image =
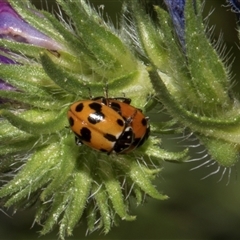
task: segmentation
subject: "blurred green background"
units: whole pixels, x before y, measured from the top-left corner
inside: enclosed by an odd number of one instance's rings
[[[163,170],[159,175],[155,182],[158,189],[166,194],[170,197],[168,201],[160,201],[147,198],[146,204],[137,207],[132,206],[132,214],[137,214],[137,220],[133,222],[129,222],[121,221],[119,227],[113,227],[112,231],[106,236],[100,232],[95,232],[86,237],[86,227],[85,223],[80,224],[74,231],[74,236],[67,239],[100,239],[104,240],[111,239],[209,239],[213,240],[234,239],[240,239],[240,180],[238,176],[239,168],[239,164],[232,168],[230,183],[227,185],[228,181],[227,174],[223,178],[219,183],[218,181],[221,176],[221,172],[204,180],[200,179],[212,172],[214,168],[201,167],[193,171],[189,170],[203,162],[198,162],[179,164],[169,163],[167,162],[163,164]],[[209,19],[209,25],[215,25],[215,30],[214,35],[216,39],[222,32],[224,41],[227,45],[226,52],[230,51],[230,55],[229,63],[234,60],[232,67],[235,92],[239,92],[237,81],[240,75],[239,63],[240,59],[237,34],[236,29],[235,16],[226,6],[226,0],[208,0],[205,4],[205,16],[214,9]],[[0,239],[39,239],[38,232],[42,227],[35,225],[32,227],[35,209],[34,208],[27,211],[19,211],[13,215],[9,210],[10,218],[0,211]],[[105,5],[105,10],[112,20],[115,21],[120,11],[121,1],[115,0],[94,0],[93,3],[97,5]],[[58,239],[57,229],[52,233],[42,237],[40,239]],[[38,0],[37,3],[41,4],[42,1]]]

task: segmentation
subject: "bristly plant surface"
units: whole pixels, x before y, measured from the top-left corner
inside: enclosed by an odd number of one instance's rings
[[[203,159],[203,165],[216,164],[216,170],[210,174],[218,173],[222,168],[223,174],[231,169],[239,160],[240,128],[240,112],[239,101],[231,89],[230,74],[219,51],[219,45],[212,44],[202,14],[203,4],[198,0],[187,0],[165,1],[166,6],[164,9],[155,3],[132,0],[123,2],[118,28],[108,21],[86,1],[82,0],[71,1],[57,0],[58,10],[56,14],[35,8],[30,1],[0,0],[0,122],[0,176],[2,184],[0,191],[0,197],[4,207],[25,208],[33,205],[37,207],[35,221],[43,226],[41,234],[45,234],[51,231],[55,225],[59,226],[59,235],[61,239],[72,234],[74,227],[81,221],[86,221],[89,233],[100,228],[105,234],[121,219],[129,221],[134,220],[136,216],[131,215],[130,200],[138,205],[144,201],[146,196],[162,200],[168,198],[156,189],[153,181],[161,170],[163,160],[184,162],[189,160],[188,147],[178,152],[171,152],[161,147],[161,136],[184,135],[191,133],[204,148],[209,160]],[[98,152],[84,145],[80,146],[75,145],[74,136],[69,127],[66,114],[71,104],[79,99],[89,99],[89,88],[93,97],[103,96],[103,89],[107,86],[110,97],[127,97],[132,99],[132,105],[143,110],[144,114],[150,116],[151,133],[149,138],[143,146],[127,154],[106,154]],[[162,113],[168,116],[164,121]]]

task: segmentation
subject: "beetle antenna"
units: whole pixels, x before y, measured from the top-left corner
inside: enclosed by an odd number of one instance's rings
[[[87,88],[89,92],[89,98],[92,99],[93,99],[90,87],[87,87]]]
[[[105,85],[104,89],[103,87],[104,93],[105,98],[108,98],[108,83],[106,81]]]

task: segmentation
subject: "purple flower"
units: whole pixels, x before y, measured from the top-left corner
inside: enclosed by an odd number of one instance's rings
[[[236,13],[237,20],[239,21],[240,19],[240,0],[228,0],[230,7],[231,5],[232,11]]]
[[[229,3],[233,10],[234,11],[237,13],[240,13],[240,0],[228,0]]]
[[[1,55],[0,56],[0,63],[9,64],[13,64],[16,62],[14,61],[13,60]]]
[[[175,29],[176,32],[179,38],[180,43],[181,43],[183,47],[185,44],[184,30],[185,26],[184,12],[185,0],[164,0],[164,1],[167,6],[173,22]]]
[[[7,0],[0,0],[0,38],[18,42],[27,43],[39,46],[45,48],[53,50],[58,50],[62,47],[55,41],[44,34],[40,32],[23,20],[15,10],[10,5]],[[17,90],[14,87],[0,79],[0,90]],[[4,56],[0,54],[0,64],[15,64],[16,62]],[[0,49],[4,52],[8,51],[5,49]],[[38,15],[39,17],[39,12]]]
[[[15,90],[15,88],[9,84],[5,83],[4,81],[0,79],[0,90]],[[1,103],[1,98],[0,101]]]
[[[49,49],[53,50],[57,50],[61,49],[61,46],[56,42],[44,34],[40,32],[23,20],[16,12],[7,1],[3,0],[0,0],[0,38],[4,38],[6,39],[20,42],[27,43],[39,46]]]

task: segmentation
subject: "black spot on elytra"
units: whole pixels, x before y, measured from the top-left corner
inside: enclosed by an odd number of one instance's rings
[[[101,112],[94,112],[96,113],[92,113],[88,116],[88,120],[91,124],[95,124],[101,122],[105,117],[105,115]]]
[[[81,138],[80,136],[81,140],[88,142],[92,141],[91,140],[91,132],[88,128],[84,127],[80,130],[80,132]]]
[[[107,134],[109,133],[105,134],[104,133],[104,137],[111,142],[115,142],[117,140],[115,136],[111,134]]]
[[[116,102],[111,102],[110,105],[110,107],[118,113],[121,114],[121,109],[120,105]]]
[[[70,116],[68,120],[71,127],[74,125],[74,119],[71,117]]]
[[[117,124],[120,126],[124,126],[124,122],[120,119],[117,119]]]
[[[144,135],[145,140],[147,140],[150,134],[150,127],[149,125],[146,131],[145,136]]]
[[[101,112],[102,108],[102,105],[101,104],[96,102],[93,102],[89,104],[89,107],[97,112]]]
[[[82,111],[84,107],[83,103],[79,103],[75,108],[76,113],[77,112],[81,112]]]
[[[146,118],[143,118],[141,122],[143,126],[146,126],[147,125],[147,121]]]

